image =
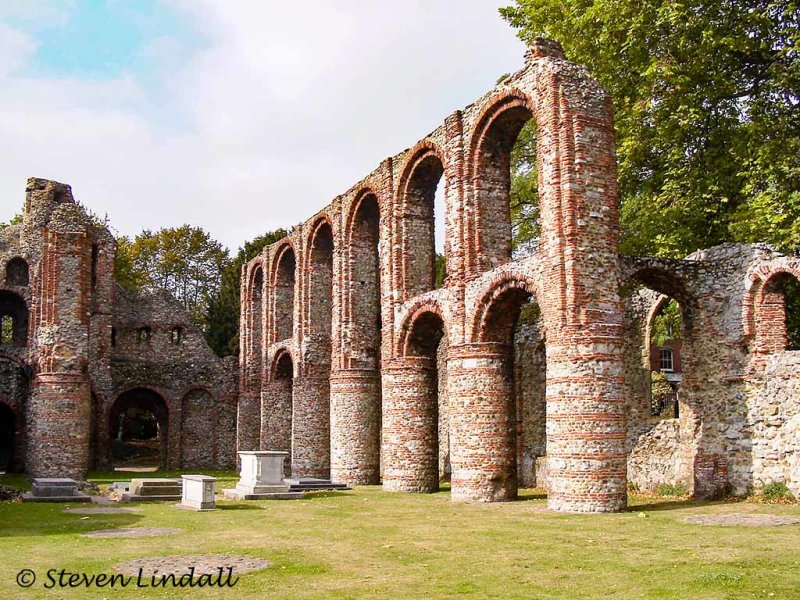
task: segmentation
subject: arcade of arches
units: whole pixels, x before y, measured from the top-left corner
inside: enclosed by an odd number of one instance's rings
[[[566,61],[557,43],[538,39],[530,47],[525,66],[405,151],[383,161],[377,169],[247,264],[243,272],[238,448],[289,450],[291,472],[298,476],[324,476],[354,484],[382,484],[386,490],[429,492],[449,477],[453,500],[492,501],[514,499],[519,484],[545,487],[554,510],[600,512],[624,509],[628,481],[642,489],[678,482],[704,497],[779,480],[800,492],[800,369],[800,356],[787,344],[785,286],[800,272],[796,261],[763,246],[721,246],[674,262],[618,256],[618,213],[612,115],[607,94],[583,68]],[[509,205],[510,153],[521,128],[532,118],[536,124],[540,242],[529,257],[512,256]],[[653,412],[653,371],[664,370],[676,382],[674,347],[651,348],[653,321],[671,297],[679,305],[681,370],[675,412]],[[446,280],[439,289],[434,286],[434,229],[444,225]],[[445,222],[436,224],[432,201],[438,184],[444,188]],[[649,355],[663,351],[665,360],[654,367]]]

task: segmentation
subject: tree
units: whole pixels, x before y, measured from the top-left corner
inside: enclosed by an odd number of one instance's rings
[[[614,103],[619,167],[622,239],[623,253],[679,257],[703,247],[727,241],[766,241],[786,252],[800,252],[800,4],[795,0],[690,0],[682,3],[669,0],[518,0],[500,12],[525,41],[541,35],[560,40],[569,59],[585,64],[611,94]]]
[[[202,328],[207,325],[206,305],[210,296],[217,292],[224,267],[229,262],[227,250],[201,228],[184,225],[177,228],[164,228],[154,233],[147,229],[132,239],[119,238],[115,262],[116,279],[119,284],[133,291],[146,291],[163,290],[168,292],[181,302],[188,311],[194,323]]]
[[[0,232],[4,229],[9,226],[16,225],[22,223],[23,219],[23,213],[18,213],[7,222],[0,222]]]
[[[228,262],[222,272],[220,284],[217,290],[209,296],[206,307],[207,325],[205,332],[207,343],[219,356],[238,355],[239,346],[240,285],[241,269],[244,264],[259,254],[266,246],[276,242],[285,237],[288,233],[283,228],[263,234],[251,241],[245,243],[244,247],[239,249],[236,256]]]
[[[669,299],[654,318],[651,330],[651,345],[658,347],[662,346],[682,340],[681,315],[680,305],[673,299]]]

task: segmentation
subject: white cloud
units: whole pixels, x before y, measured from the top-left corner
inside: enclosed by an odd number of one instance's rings
[[[0,29],[0,106],[0,221],[8,218],[21,203],[26,176],[44,176],[72,184],[77,198],[100,215],[106,213],[122,234],[188,222],[202,226],[232,249],[270,228],[292,225],[310,216],[369,172],[385,158],[409,146],[489,88],[500,74],[519,68],[525,50],[496,10],[506,3],[482,0],[386,3],[355,0],[288,3],[279,1],[183,0],[175,5],[206,42],[191,54],[179,40],[153,39],[142,51],[151,57],[161,55],[156,92],[133,74],[102,83],[70,79],[32,80],[20,75],[36,44],[21,32]]]

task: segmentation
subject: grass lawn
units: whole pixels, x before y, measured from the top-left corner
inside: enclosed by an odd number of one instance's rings
[[[389,598],[393,599],[478,598],[550,598],[674,598],[679,599],[800,598],[800,525],[778,527],[700,526],[681,522],[688,515],[724,512],[800,515],[800,505],[778,506],[743,503],[697,503],[633,497],[631,511],[612,515],[567,515],[547,512],[543,495],[526,489],[518,502],[484,505],[451,504],[448,491],[427,495],[385,493],[378,487],[361,487],[351,492],[319,493],[294,501],[217,502],[220,510],[204,513],[179,510],[169,503],[137,504],[137,514],[103,515],[65,514],[65,504],[0,503],[0,598],[107,598],[117,594],[127,598]],[[234,589],[85,589],[44,589],[48,568],[89,574],[112,573],[114,564],[139,557],[209,553],[253,555],[273,563],[267,569],[243,575]],[[183,533],[166,537],[129,539],[92,539],[79,534],[100,529],[144,526],[181,528]],[[25,567],[37,573],[38,580],[29,590],[17,587],[15,574]],[[100,485],[138,475],[96,473],[90,478]],[[219,489],[235,483],[236,474],[225,472]],[[23,484],[22,478],[0,477],[0,485]]]

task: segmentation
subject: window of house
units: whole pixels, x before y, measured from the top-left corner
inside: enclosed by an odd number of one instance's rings
[[[669,348],[664,348],[660,350],[660,367],[661,371],[670,372],[674,371],[673,362],[673,350]]]

